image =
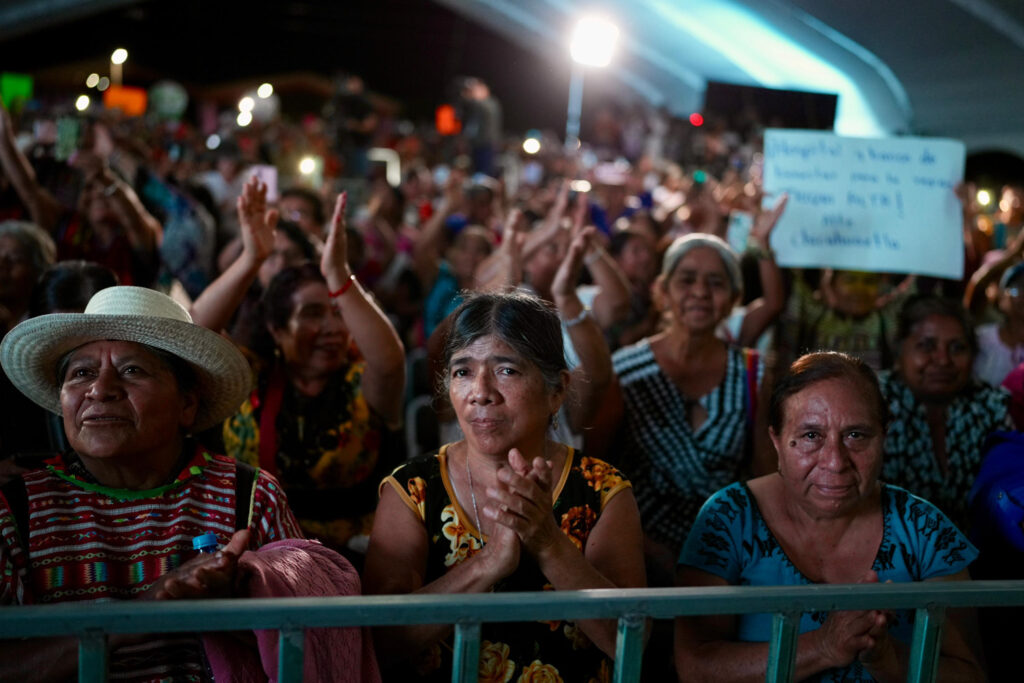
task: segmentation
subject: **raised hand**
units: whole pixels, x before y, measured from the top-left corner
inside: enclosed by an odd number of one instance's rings
[[[560,298],[567,297],[574,297],[576,293],[576,287],[583,269],[585,256],[596,232],[595,227],[589,226],[579,230],[573,237],[567,253],[558,270],[552,283],[552,294],[557,305],[561,308]],[[575,313],[567,317],[575,317]]]
[[[329,288],[333,291],[339,289],[352,274],[347,261],[347,222],[345,213],[347,206],[347,192],[342,192],[337,198],[331,222],[320,265],[321,272],[327,280]]]
[[[452,169],[443,189],[441,211],[447,213],[455,213],[461,208],[465,200],[463,185],[466,179],[465,173],[458,169]]]
[[[255,173],[245,184],[242,192],[236,202],[236,209],[240,225],[241,238],[243,247],[242,258],[249,259],[252,265],[257,266],[263,263],[272,253],[274,245],[274,232],[279,216],[278,209],[267,209],[266,201],[267,187]]]
[[[236,579],[238,559],[248,546],[250,533],[246,528],[235,533],[227,545],[213,554],[201,554],[160,578],[144,597],[160,600],[229,597],[233,595]]]
[[[750,239],[763,248],[770,249],[770,236],[784,211],[788,200],[788,194],[782,193],[776,201],[772,209],[757,211],[750,234]]]

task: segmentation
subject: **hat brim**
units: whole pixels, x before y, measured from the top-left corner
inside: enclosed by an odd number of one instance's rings
[[[199,405],[193,429],[199,431],[212,427],[234,414],[251,389],[252,375],[248,362],[234,344],[215,332],[189,322],[150,316],[67,313],[44,315],[24,321],[8,332],[0,345],[0,361],[10,381],[26,396],[45,409],[61,415],[60,386],[57,376],[57,364],[65,354],[85,344],[105,340],[134,342],[158,348],[185,360],[195,371],[198,379]]]

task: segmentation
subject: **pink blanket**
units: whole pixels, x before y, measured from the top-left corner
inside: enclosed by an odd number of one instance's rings
[[[287,539],[266,545],[255,552],[246,551],[239,560],[239,570],[248,575],[249,597],[300,597],[361,595],[359,575],[346,559],[339,554],[315,542],[298,539]],[[303,682],[379,683],[380,677],[369,630],[356,628],[320,628],[305,631]],[[239,639],[227,634],[208,634],[203,637],[204,646],[216,680],[234,683],[277,683],[278,630],[255,630],[258,650],[247,646]]]

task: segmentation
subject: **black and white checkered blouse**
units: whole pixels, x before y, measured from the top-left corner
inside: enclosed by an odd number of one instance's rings
[[[657,363],[649,342],[643,340],[635,345],[621,349],[613,355],[613,365],[621,386],[625,408],[622,469],[629,473],[640,509],[645,532],[654,539],[679,550],[701,506],[710,495],[737,480],[744,455],[745,438],[754,418],[748,415],[748,406],[752,405],[749,387],[759,385],[764,368],[758,356],[730,346],[724,381],[707,394],[694,399],[684,396]],[[699,403],[707,413],[706,421],[694,432],[687,419],[687,405],[692,402]],[[756,377],[755,383],[748,380],[748,364]]]

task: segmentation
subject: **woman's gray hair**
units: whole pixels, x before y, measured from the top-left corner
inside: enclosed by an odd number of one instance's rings
[[[561,324],[554,308],[535,295],[522,290],[502,293],[478,293],[470,295],[450,316],[450,326],[444,350],[445,369],[450,369],[453,355],[481,338],[492,335],[509,345],[528,362],[536,366],[550,390],[562,387],[561,373],[568,370],[564,350]],[[445,373],[444,386],[448,390],[450,373]]]
[[[733,294],[738,297],[743,294],[743,282],[738,255],[725,241],[718,237],[707,233],[692,233],[676,239],[668,248],[663,257],[661,274],[665,278],[669,277],[683,257],[690,251],[696,248],[705,247],[715,250],[720,257],[728,276]]]
[[[51,236],[42,228],[32,222],[14,220],[0,221],[0,237],[9,236],[16,240],[21,248],[29,254],[32,266],[38,276],[56,261],[56,246]]]

